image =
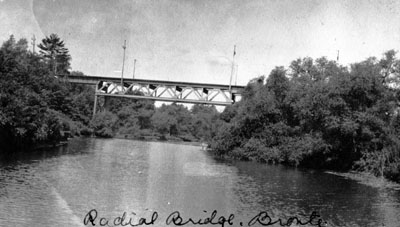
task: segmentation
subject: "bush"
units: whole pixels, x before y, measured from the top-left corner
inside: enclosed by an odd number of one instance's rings
[[[261,155],[259,159],[259,161],[263,162],[272,163],[274,164],[283,162],[284,160],[282,156],[282,152],[276,146],[274,147],[262,147],[261,150]]]
[[[329,146],[319,135],[313,135],[307,134],[302,136],[296,137],[287,137],[284,142],[279,146],[279,150],[282,152],[282,159],[290,165],[296,166],[300,165],[317,168],[326,163],[324,159],[329,151]]]
[[[258,162],[260,155],[261,157],[261,150],[264,146],[263,142],[260,139],[252,138],[246,142],[242,148],[243,154],[248,160],[257,160]]]
[[[95,135],[99,137],[104,137],[109,138],[114,136],[115,125],[116,125],[117,120],[117,116],[111,112],[105,111],[96,114],[90,123],[90,124],[93,129]]]
[[[232,151],[235,147],[239,147],[241,142],[241,138],[238,138],[236,130],[238,129],[233,126],[233,125],[228,124],[224,124],[219,129],[217,134],[210,143],[210,146],[212,150],[214,150],[217,155],[223,155],[227,154]]]
[[[390,163],[388,167],[384,170],[384,176],[389,179],[394,181],[400,183],[400,160],[399,160],[396,162]]]

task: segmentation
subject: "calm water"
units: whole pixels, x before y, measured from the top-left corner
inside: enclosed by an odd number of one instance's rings
[[[153,226],[165,226],[165,220],[170,213],[176,210],[180,211],[183,218],[207,218],[214,209],[218,211],[217,217],[234,213],[233,226],[247,225],[248,221],[261,211],[266,211],[274,219],[296,216],[306,221],[313,211],[317,211],[330,226],[400,226],[400,192],[395,190],[372,188],[344,178],[315,171],[308,171],[244,162],[228,162],[218,161],[198,147],[185,145],[112,139],[108,140],[94,139],[78,139],[70,142],[68,146],[45,152],[39,152],[0,162],[0,226],[84,226],[83,219],[91,209],[96,209],[98,213],[97,223],[100,217],[104,217],[112,221],[116,217],[121,216],[124,211],[128,212],[127,217],[145,217],[149,220],[152,213],[156,211],[160,215]]]

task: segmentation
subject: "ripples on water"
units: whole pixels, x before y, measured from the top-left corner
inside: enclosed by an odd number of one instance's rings
[[[228,162],[215,159],[198,147],[185,145],[112,139],[108,140],[96,139],[75,139],[68,146],[45,152],[36,152],[29,154],[19,154],[15,158],[0,161],[0,226],[83,226],[84,215],[91,209],[96,208],[101,216],[111,218],[119,216],[125,211],[145,215],[157,210],[160,216],[155,226],[163,226],[166,216],[177,209],[186,217],[206,217],[204,211],[211,213],[215,208],[220,215],[236,214],[235,220],[246,222],[260,211],[267,211],[274,218],[283,218],[291,216],[307,217],[315,210],[332,226],[400,226],[400,191],[381,188],[372,188],[344,178],[319,172],[245,162]]]

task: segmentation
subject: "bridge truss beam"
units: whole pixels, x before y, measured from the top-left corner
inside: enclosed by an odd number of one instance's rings
[[[197,104],[222,105],[223,106],[232,105],[238,97],[241,97],[242,90],[234,87],[230,89],[228,86],[207,86],[195,84],[185,84],[181,83],[176,85],[172,85],[171,82],[164,83],[160,82],[155,83],[139,81],[127,81],[122,84],[115,81],[105,81],[101,80],[96,84],[94,114],[96,113],[97,100],[97,96],[141,99],[145,99],[168,102],[190,103]]]

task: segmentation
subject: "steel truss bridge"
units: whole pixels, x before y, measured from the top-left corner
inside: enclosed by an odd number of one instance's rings
[[[219,105],[226,106],[235,103],[241,96],[244,90],[244,86],[199,83],[168,81],[163,81],[155,80],[118,78],[112,77],[88,76],[62,75],[60,77],[72,83],[96,85],[95,92],[94,114],[96,112],[98,96],[111,97],[131,98],[138,99],[147,99],[159,101],[200,104]]]

